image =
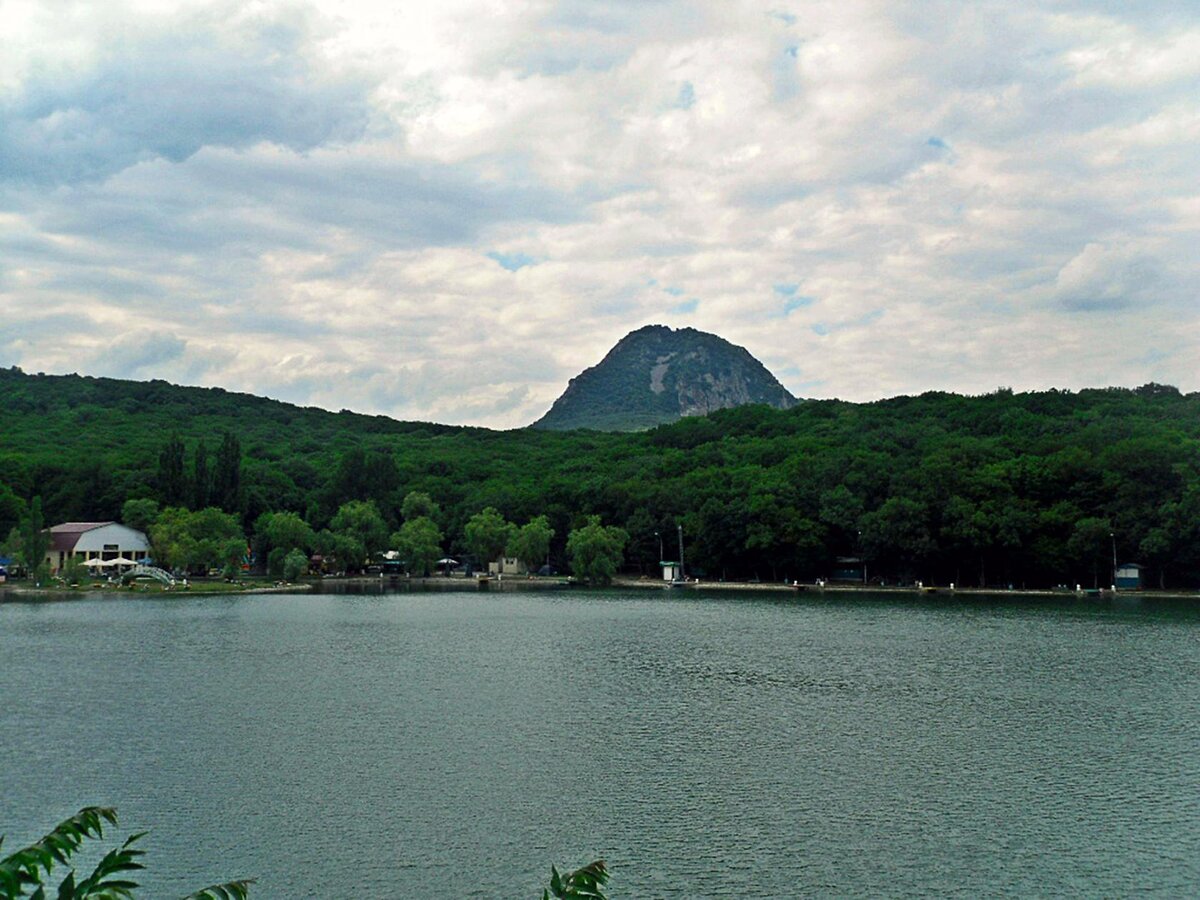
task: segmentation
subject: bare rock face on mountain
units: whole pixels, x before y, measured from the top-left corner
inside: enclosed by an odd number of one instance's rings
[[[610,431],[635,431],[670,422],[680,418],[753,403],[788,409],[798,402],[757,359],[745,350],[715,335],[688,328],[676,330],[660,325],[650,325],[630,333],[613,347],[601,362],[574,378],[546,415],[530,427],[554,430],[585,428]]]

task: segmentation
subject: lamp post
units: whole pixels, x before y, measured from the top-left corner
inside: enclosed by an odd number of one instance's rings
[[[659,547],[659,559],[660,565],[664,560],[664,554],[663,537],[659,531],[655,531],[654,536],[658,539]]]
[[[682,581],[686,581],[686,577],[684,565],[683,538],[682,527],[681,523],[677,526],[679,549],[679,562],[680,578]]]
[[[858,550],[862,564],[862,572],[863,570],[862,582],[865,586],[867,583],[867,565],[865,555],[862,546],[862,530],[857,530],[858,544]]]
[[[1118,568],[1115,540],[1115,533],[1110,532],[1110,539],[1112,547],[1112,585],[1115,592],[1116,589],[1117,566]]]

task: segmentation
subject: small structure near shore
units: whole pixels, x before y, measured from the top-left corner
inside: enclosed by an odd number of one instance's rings
[[[683,568],[681,563],[672,561],[660,561],[660,566],[662,570],[662,580],[669,583],[680,582],[683,578]]]
[[[526,575],[529,571],[527,567],[519,558],[506,556],[492,562],[488,562],[488,574],[496,576],[504,575],[517,576]]]
[[[866,583],[866,563],[861,557],[839,556],[836,560],[836,566],[829,580],[834,582],[861,583]]]
[[[1114,584],[1117,589],[1140,589],[1142,586],[1141,575],[1142,565],[1135,563],[1125,563],[1118,566],[1115,570],[1115,579]]]

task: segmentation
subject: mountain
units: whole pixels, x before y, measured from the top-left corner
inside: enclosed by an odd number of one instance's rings
[[[566,390],[533,428],[551,430],[590,429],[606,431],[637,431],[696,415],[749,404],[765,404],[783,410],[798,402],[759,361],[746,350],[716,335],[689,328],[674,330],[664,325],[650,325],[634,331],[619,341],[598,365],[587,369],[570,381]]]

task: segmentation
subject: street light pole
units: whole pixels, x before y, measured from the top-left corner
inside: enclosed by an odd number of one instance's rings
[[[865,586],[867,583],[867,562],[862,547],[862,534],[861,530],[858,530],[858,550],[862,564],[863,577],[862,582]]]
[[[681,523],[677,527],[678,532],[680,577],[682,581],[686,581],[686,577],[684,565],[683,536]]]
[[[664,560],[664,554],[663,537],[659,531],[655,531],[654,534],[658,539],[660,551],[659,555],[659,559],[660,565]]]
[[[1115,533],[1110,532],[1110,538],[1112,545],[1112,584],[1114,591],[1116,588],[1117,566],[1118,568],[1115,540]]]

